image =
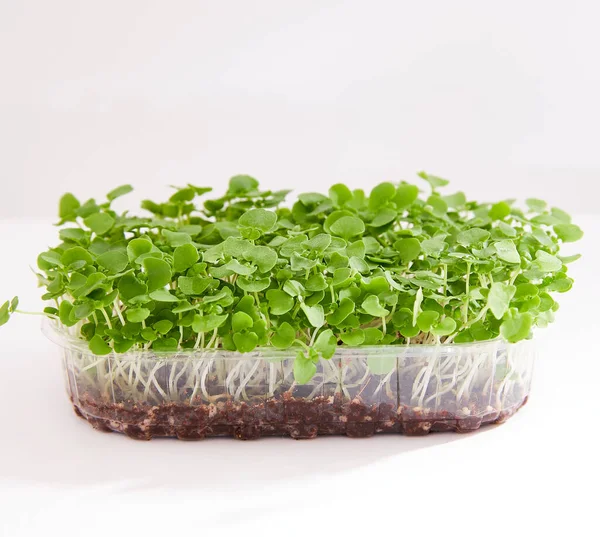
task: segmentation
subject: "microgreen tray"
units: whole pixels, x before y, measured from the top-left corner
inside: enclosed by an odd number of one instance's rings
[[[60,347],[68,393],[77,414],[99,430],[121,432],[133,438],[149,440],[154,437],[176,437],[182,439],[200,439],[213,436],[230,436],[240,439],[252,439],[264,436],[289,436],[296,439],[313,438],[319,435],[346,435],[350,437],[367,437],[379,433],[400,433],[414,435],[445,431],[471,432],[484,425],[504,422],[526,403],[529,395],[535,354],[534,342],[528,340],[510,344],[501,339],[483,342],[447,345],[379,346],[338,349],[331,359],[319,359],[314,377],[304,385],[294,382],[294,350],[260,349],[245,354],[214,349],[166,353],[143,351],[98,356],[92,353],[84,342],[72,336],[52,320],[44,324],[44,332]]]

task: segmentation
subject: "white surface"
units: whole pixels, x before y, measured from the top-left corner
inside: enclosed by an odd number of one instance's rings
[[[322,438],[305,442],[274,438],[251,442],[218,439],[191,443],[168,440],[137,442],[116,434],[100,434],[74,415],[63,389],[59,360],[53,345],[39,333],[39,318],[18,316],[1,329],[0,419],[2,434],[0,465],[0,527],[8,537],[57,534],[62,536],[179,535],[217,530],[219,535],[394,535],[398,534],[439,535],[589,535],[596,522],[596,484],[600,478],[597,454],[599,354],[594,338],[598,330],[597,312],[600,296],[597,276],[600,217],[581,217],[577,219],[588,235],[577,249],[586,256],[571,270],[577,281],[573,292],[561,297],[562,306],[555,325],[539,334],[541,360],[537,362],[533,394],[528,405],[507,424],[471,435],[440,434],[422,438],[383,436],[370,439]],[[23,309],[39,309],[40,303],[32,274],[24,268],[43,247],[54,242],[55,230],[46,221],[0,221],[0,251],[6,254],[0,267],[0,297],[20,293]]]
[[[0,196],[0,216],[54,217],[56,196],[69,189],[82,197],[100,196],[119,183],[132,182],[141,196],[165,195],[163,185],[191,182],[219,187],[234,173],[252,173],[267,187],[322,189],[342,179],[354,186],[411,178],[421,169],[452,179],[453,185],[477,198],[541,195],[573,212],[597,211],[600,192],[600,153],[598,149],[600,74],[598,66],[600,2],[592,0],[504,0],[501,4],[474,0],[365,0],[283,2],[279,0],[197,1],[105,0],[97,2],[70,0],[0,0],[0,148],[0,184],[12,193]]]
[[[556,325],[539,334],[541,350],[530,404],[507,424],[469,436],[439,435],[420,438],[388,436],[362,440],[323,438],[308,442],[274,439],[245,443],[224,439],[195,443],[161,440],[143,444],[115,434],[101,435],[75,416],[65,396],[57,353],[39,331],[39,318],[19,316],[0,330],[0,534],[8,536],[188,536],[214,530],[214,535],[461,535],[589,535],[597,525],[599,344],[594,343],[598,330],[600,214],[600,153],[598,149],[600,71],[597,67],[599,2],[507,0],[499,4],[475,0],[385,1],[150,1],[0,0],[0,219],[0,301],[19,293],[23,309],[41,309],[33,275],[26,268],[41,250],[55,242],[56,229],[32,218],[54,218],[58,196],[68,189],[80,197],[100,197],[111,188],[130,181],[137,189],[119,208],[145,197],[169,195],[164,185],[191,182],[223,189],[228,178],[237,172],[255,175],[265,187],[323,191],[337,180],[368,189],[382,180],[411,179],[420,168],[452,179],[452,188],[477,199],[539,196],[570,211],[598,216],[576,219],[588,233],[580,248],[586,257],[573,268],[577,286],[562,301]]]

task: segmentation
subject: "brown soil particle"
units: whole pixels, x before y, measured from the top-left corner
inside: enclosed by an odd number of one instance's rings
[[[127,401],[120,403],[106,402],[85,392],[73,403],[76,414],[85,419],[97,430],[121,432],[134,439],[149,440],[155,437],[176,437],[183,440],[196,440],[210,437],[229,436],[242,440],[256,439],[265,436],[288,436],[295,439],[308,439],[323,435],[343,435],[356,438],[370,437],[377,433],[400,433],[410,436],[426,435],[431,432],[455,431],[461,433],[472,432],[484,425],[502,423],[511,417],[527,402],[527,398],[503,412],[488,406],[484,411],[454,413],[406,406],[397,409],[390,403],[367,404],[358,397],[350,400],[343,400],[340,394],[334,397],[318,397],[310,400],[294,397],[288,393],[267,400],[261,399],[245,402],[224,401],[211,404],[167,403],[156,405]]]

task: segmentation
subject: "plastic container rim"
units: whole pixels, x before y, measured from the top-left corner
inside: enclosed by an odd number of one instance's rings
[[[334,356],[339,358],[356,356],[357,353],[375,354],[406,353],[410,351],[420,354],[427,354],[431,352],[452,352],[458,349],[478,349],[482,352],[489,348],[505,348],[514,347],[524,342],[513,344],[499,337],[494,339],[467,343],[400,345],[377,345],[353,347],[339,347]],[[298,346],[294,346],[287,349],[279,349],[268,347],[260,347],[248,353],[218,349],[183,349],[175,351],[134,350],[123,353],[112,353],[103,356],[123,359],[129,355],[135,355],[136,359],[143,357],[154,357],[175,359],[180,358],[216,356],[220,358],[237,360],[244,359],[249,360],[268,357],[291,357],[304,348]],[[70,334],[56,321],[47,318],[42,321],[42,332],[50,341],[64,349],[77,351],[93,355],[85,341]]]

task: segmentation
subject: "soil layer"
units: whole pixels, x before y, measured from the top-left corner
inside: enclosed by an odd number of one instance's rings
[[[120,403],[105,402],[84,392],[73,404],[76,414],[85,419],[97,430],[108,432],[121,432],[134,439],[149,440],[155,437],[175,437],[185,440],[195,440],[209,437],[230,436],[242,440],[258,439],[262,436],[289,436],[295,439],[309,439],[321,435],[342,435],[359,438],[370,437],[377,433],[399,433],[411,436],[421,436],[433,432],[455,431],[459,433],[473,432],[484,425],[503,423],[527,403],[527,397],[519,403],[501,412],[489,406],[483,411],[474,411],[468,415],[404,406],[399,408],[389,403],[368,404],[357,398],[350,400],[334,397],[318,397],[310,400],[293,397],[288,393],[276,398],[246,402],[229,401],[212,404],[167,403],[156,405],[127,401]]]

